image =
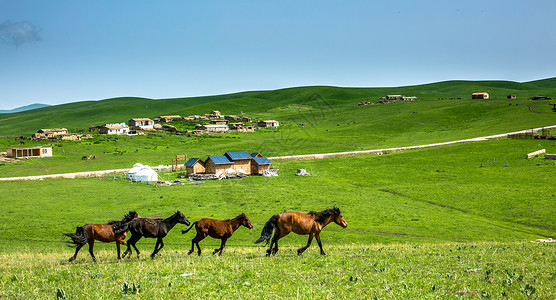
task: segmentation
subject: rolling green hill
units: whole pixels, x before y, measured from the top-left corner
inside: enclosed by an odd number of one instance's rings
[[[125,122],[133,117],[147,117],[154,118],[160,115],[177,114],[186,115],[207,113],[216,108],[226,114],[237,114],[243,113],[272,117],[280,117],[280,114],[273,114],[271,110],[294,104],[307,106],[320,110],[332,108],[344,111],[353,110],[354,104],[364,100],[373,100],[387,94],[403,94],[409,96],[417,95],[421,100],[433,100],[454,98],[469,99],[472,92],[483,91],[489,92],[492,99],[506,99],[507,94],[515,94],[520,101],[536,95],[556,96],[556,78],[522,83],[503,81],[450,81],[414,86],[378,88],[343,88],[322,86],[291,88],[272,91],[259,91],[204,97],[165,99],[160,100],[126,97],[95,101],[85,101],[53,106],[22,112],[0,115],[0,136],[11,136],[31,134],[42,128],[63,127],[74,130],[107,123]]]

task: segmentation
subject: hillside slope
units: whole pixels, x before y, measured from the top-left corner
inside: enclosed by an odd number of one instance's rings
[[[531,96],[540,95],[556,96],[556,78],[542,80],[523,83],[504,81],[449,81],[416,86],[398,87],[371,88],[307,87],[290,88],[271,91],[256,91],[214,96],[155,100],[151,99],[127,97],[102,100],[77,102],[10,114],[0,114],[0,136],[13,136],[30,134],[41,128],[64,127],[73,130],[82,129],[106,123],[127,122],[131,117],[155,117],[166,114],[180,114],[185,115],[207,113],[214,108],[227,114],[254,113],[265,113],[272,118],[271,110],[293,104],[309,106],[319,109],[338,108],[353,108],[353,104],[365,100],[373,100],[387,94],[415,95],[424,100],[435,100],[447,98],[469,99],[472,92],[481,91],[489,92],[494,99],[503,99],[510,94],[515,94],[521,100]]]

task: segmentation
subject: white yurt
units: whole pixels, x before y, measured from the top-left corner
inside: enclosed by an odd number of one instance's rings
[[[141,164],[140,163],[136,163],[133,167],[128,173],[128,177],[131,181],[142,182],[147,182],[158,181],[158,175],[150,166]]]

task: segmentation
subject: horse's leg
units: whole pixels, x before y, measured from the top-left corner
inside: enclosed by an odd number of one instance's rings
[[[301,248],[297,250],[299,256],[300,255],[310,246],[310,245],[314,236],[314,234],[313,233],[309,233],[309,236],[308,241],[306,246]]]
[[[217,253],[218,252],[219,252],[219,256],[223,255],[222,254],[223,249],[225,246],[225,244],[227,240],[227,238],[222,238],[221,243],[221,244],[220,248],[214,250],[213,255]]]
[[[322,255],[326,255],[324,251],[323,250],[322,244],[320,238],[320,232],[317,232],[315,235],[315,237],[319,246],[320,250],[320,254]]]
[[[274,235],[271,240],[269,250],[268,248],[266,256],[270,256],[272,253],[273,247],[275,243],[277,248],[277,237],[279,233],[279,229],[277,226],[275,229]]]
[[[80,250],[84,245],[80,245],[76,247],[76,249],[75,253],[69,260],[69,262],[71,262],[76,259],[76,257],[78,253]]]
[[[155,256],[163,247],[164,246],[163,239],[162,237],[158,237],[157,240],[156,246],[155,247],[155,251],[151,254],[151,258],[154,259]]]
[[[94,245],[94,239],[90,239],[89,244],[89,252],[94,262],[97,262],[96,256],[95,258],[93,251]]]
[[[203,233],[199,232],[198,232],[196,236],[192,239],[192,247],[188,254],[190,254],[194,252],[194,248],[195,244],[198,250],[198,254],[199,256],[201,255],[201,251],[200,247],[199,242],[203,240],[207,235]]]

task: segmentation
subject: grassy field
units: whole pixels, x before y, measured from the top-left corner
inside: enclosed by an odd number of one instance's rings
[[[265,258],[258,249],[230,248],[221,258],[209,255],[189,256],[182,252],[167,252],[155,260],[148,259],[115,261],[111,252],[101,251],[98,256],[103,262],[96,264],[81,260],[75,263],[67,263],[64,255],[60,253],[16,254],[0,254],[2,265],[0,295],[4,298],[20,298],[51,299],[55,297],[58,290],[62,290],[68,299],[110,299],[128,297],[135,299],[180,299],[184,298],[253,299],[283,298],[308,299],[443,299],[466,298],[525,299],[552,299],[556,296],[554,288],[556,284],[556,257],[553,245],[524,243],[467,243],[463,244],[418,244],[384,245],[379,244],[335,247],[327,248],[327,256],[323,257],[314,253],[307,253],[301,257],[295,256],[295,249],[286,247],[275,257]]]
[[[59,288],[68,299],[157,298],[346,298],[356,299],[413,298],[528,298],[551,299],[556,298],[556,244],[534,244],[529,241],[556,236],[556,211],[555,162],[541,158],[525,159],[525,154],[541,149],[556,153],[555,140],[513,140],[501,139],[379,155],[350,156],[317,160],[274,161],[274,167],[280,169],[280,176],[199,182],[167,187],[128,182],[120,175],[89,178],[10,182],[0,182],[0,298],[54,298]],[[414,145],[454,140],[556,124],[548,102],[532,102],[523,98],[532,94],[551,95],[554,79],[530,83],[492,82],[449,82],[395,89],[348,89],[325,87],[300,88],[181,100],[120,99],[64,105],[30,112],[0,116],[0,135],[23,134],[33,128],[56,127],[82,128],[93,122],[115,122],[139,115],[206,113],[213,109],[238,114],[241,109],[253,118],[279,120],[283,126],[251,133],[190,137],[159,133],[136,137],[96,136],[93,140],[52,142],[55,157],[0,164],[1,177],[126,168],[137,162],[151,165],[168,164],[176,153],[200,158],[235,150],[257,151],[269,156],[361,150]],[[165,239],[165,247],[153,261],[148,256],[154,248],[155,240],[143,238],[138,244],[143,258],[117,261],[114,244],[95,243],[96,265],[84,249],[73,263],[66,262],[75,249],[66,246],[65,234],[84,224],[119,219],[130,210],[136,210],[143,217],[168,217],[178,209],[192,221],[205,217],[227,220],[243,212],[251,219],[255,229],[240,228],[228,242],[222,258],[210,254],[220,243],[210,237],[201,242],[202,256],[187,256],[194,233],[179,234],[186,227],[178,224]],[[319,256],[316,242],[299,258],[294,251],[306,243],[306,236],[290,235],[282,239],[277,257],[266,258],[263,246],[253,244],[269,217],[284,210],[323,210],[335,206],[340,207],[349,226],[344,229],[332,223],[321,234],[327,257]],[[397,93],[420,96],[420,101],[357,107],[357,101]],[[445,100],[465,96],[477,90],[490,92],[494,100]],[[21,144],[11,138],[0,140],[0,149]],[[177,172],[159,174],[163,180],[176,180]],[[311,176],[294,176],[298,168],[307,169]],[[22,122],[21,132],[4,120]],[[101,104],[120,105],[110,113]],[[518,94],[518,100],[505,100],[505,94]],[[96,160],[80,160],[83,155],[96,155]],[[44,144],[25,140],[24,145]]]
[[[555,141],[521,140],[495,140],[377,156],[373,155],[314,160],[284,161],[274,163],[282,175],[272,178],[256,177],[165,187],[125,182],[120,176],[69,180],[52,180],[0,183],[3,195],[0,204],[4,212],[0,217],[2,296],[18,298],[32,296],[51,299],[59,287],[71,298],[111,298],[125,294],[124,283],[129,283],[127,293],[139,298],[178,298],[188,294],[195,297],[260,298],[270,295],[289,298],[401,298],[447,298],[484,296],[518,298],[526,297],[553,298],[556,285],[554,244],[533,244],[529,242],[538,238],[556,236],[554,169],[554,162],[538,158],[526,160],[524,155],[541,147],[551,152],[556,151]],[[241,227],[229,241],[222,257],[212,257],[211,250],[219,246],[219,241],[208,238],[201,242],[202,257],[185,256],[194,234],[180,235],[183,225],[177,225],[165,239],[166,246],[155,260],[148,258],[154,247],[154,239],[142,239],[138,244],[143,257],[117,262],[114,244],[96,243],[95,248],[100,264],[93,264],[87,252],[82,250],[73,264],[66,263],[74,250],[66,246],[62,233],[74,231],[75,227],[90,222],[103,222],[120,218],[129,210],[137,210],[141,215],[166,217],[179,209],[192,221],[205,217],[221,219],[231,218],[242,212],[247,214],[255,227],[252,231]],[[334,206],[340,207],[349,225],[345,230],[332,223],[321,234],[328,256],[320,257],[316,243],[298,258],[294,250],[306,243],[306,236],[291,235],[281,240],[281,249],[275,258],[264,258],[264,248],[253,244],[266,220],[273,214],[287,209],[303,211],[324,209]],[[312,176],[300,177],[294,175],[297,168],[306,168]],[[133,284],[140,285],[140,293],[133,295]],[[162,174],[171,181],[176,173]]]

